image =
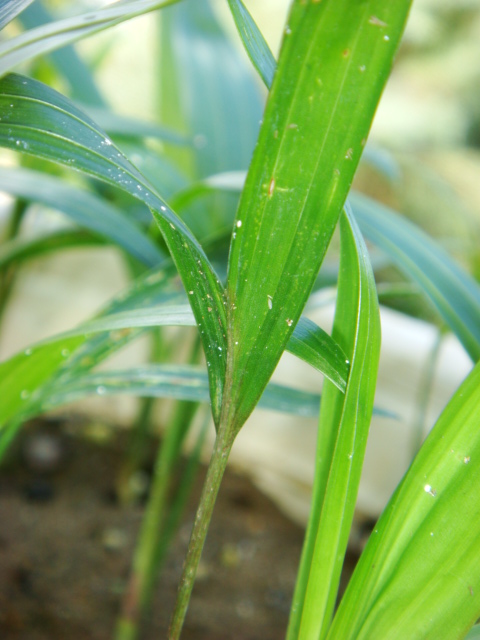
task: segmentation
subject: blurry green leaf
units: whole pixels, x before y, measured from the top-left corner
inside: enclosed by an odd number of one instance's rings
[[[52,375],[65,363],[71,351],[84,341],[82,337],[70,337],[58,342],[53,345],[47,344],[27,349],[23,352],[0,364],[0,396],[2,400],[0,404],[0,427],[13,418],[17,419],[37,411],[41,397],[41,389],[44,384],[50,381]]]
[[[194,138],[195,145],[194,165],[191,177],[198,179],[220,171],[248,168],[256,140],[259,120],[262,116],[263,102],[259,90],[249,66],[232,42],[217,18],[208,0],[186,0],[175,6],[161,12],[161,42],[162,52],[159,73],[161,80],[161,122]]]
[[[252,17],[241,0],[228,0],[229,5],[241,38],[245,47],[247,53],[254,66],[258,72],[267,88],[271,87],[276,68],[276,61],[266,42]]]
[[[70,96],[75,99],[82,100],[82,102],[99,106],[105,105],[105,102],[96,84],[90,69],[85,65],[73,46],[67,45],[58,50],[52,51],[49,57],[53,63],[56,71],[62,76],[62,80],[70,87]],[[38,0],[29,6],[27,10],[22,12],[20,16],[20,21],[25,29],[31,29],[54,21],[53,17],[45,7],[45,1]]]
[[[0,30],[7,24],[11,21],[29,5],[34,1],[32,0],[4,0],[0,5]]]
[[[108,109],[79,104],[78,106],[84,110],[97,124],[111,135],[116,136],[146,138],[151,138],[177,145],[184,146],[191,146],[193,143],[192,139],[166,127],[157,124],[153,122],[147,122],[115,113]]]
[[[474,362],[480,359],[480,286],[465,271],[461,269],[439,245],[417,227],[388,208],[358,193],[352,193],[349,198],[356,218],[363,232],[368,239],[385,251],[388,256],[407,276],[418,284],[433,303],[446,323],[457,336]]]
[[[92,120],[75,107],[71,102],[45,85],[18,75],[12,74],[0,80],[0,110],[2,117],[0,124],[0,144],[15,150],[21,149],[25,152],[77,169],[123,190],[149,207],[160,229],[181,277],[196,319],[209,368],[213,415],[218,422],[224,380],[226,343],[226,329],[223,290],[218,278],[199,244],[189,230],[145,179]]]
[[[347,210],[341,218],[341,253],[337,300],[333,334],[351,362],[345,395],[328,382],[324,385],[319,425],[315,476],[311,512],[292,609],[288,638],[294,639],[325,638],[334,608],[354,511],[373,407],[380,348],[380,319],[374,278],[365,244],[351,213]]]
[[[48,408],[65,404],[92,394],[103,395],[127,394],[145,396],[166,397],[197,402],[208,402],[209,398],[208,376],[206,370],[199,367],[175,365],[150,365],[123,371],[110,371],[86,375],[60,386],[47,400]],[[259,408],[290,413],[311,418],[317,416],[320,403],[320,395],[271,383],[267,387],[259,403]]]
[[[58,231],[44,233],[33,238],[27,238],[17,237],[0,245],[0,268],[4,268],[14,263],[18,266],[21,263],[42,255],[61,250],[72,248],[99,246],[105,246],[106,241],[83,231],[62,229]]]
[[[465,640],[480,640],[480,624],[476,624],[470,631],[465,638]]]
[[[58,21],[32,29],[0,44],[0,75],[4,74],[21,63],[64,46],[82,38],[89,36],[129,19],[174,3],[179,0],[125,0],[104,7],[95,11]]]
[[[240,202],[231,248],[227,286],[228,359],[225,386],[225,414],[222,419],[234,431],[238,430],[249,415],[276,365],[295,326],[314,283],[346,197],[403,29],[410,4],[409,0],[387,5],[377,0],[359,3],[343,0],[339,2],[294,3],[287,27],[278,65],[259,137]]]
[[[373,532],[352,578],[336,616],[329,637],[350,640],[405,640],[423,640],[427,638],[463,638],[480,615],[480,549],[478,542],[480,467],[480,364],[477,364],[447,405],[391,499]]]
[[[70,218],[79,225],[106,238],[121,247],[141,262],[149,266],[153,266],[161,261],[164,257],[161,252],[144,233],[124,215],[121,211],[105,200],[89,192],[70,185],[63,180],[50,176],[46,174],[23,168],[12,168],[0,167],[0,190],[22,199],[35,201],[63,212]]]

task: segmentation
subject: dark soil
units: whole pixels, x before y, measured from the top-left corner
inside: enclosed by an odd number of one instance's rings
[[[120,506],[115,497],[115,485],[128,439],[124,434],[115,435],[102,445],[82,437],[83,426],[65,428],[60,424],[39,423],[25,429],[0,471],[0,639],[9,640],[111,640],[129,572],[130,560],[142,514],[142,506]],[[219,498],[182,637],[187,640],[276,640],[284,637],[303,535],[303,531],[283,516],[247,479],[230,472],[226,476]],[[142,628],[142,640],[166,638],[166,632],[203,475],[202,469],[183,524],[161,575],[151,615]],[[37,435],[46,433],[53,438],[54,451],[46,454],[47,462],[38,459],[30,451]]]

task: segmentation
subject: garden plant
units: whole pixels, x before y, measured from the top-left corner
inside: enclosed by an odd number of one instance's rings
[[[137,638],[169,540],[174,535],[191,478],[188,468],[171,509],[166,500],[183,442],[201,403],[210,405],[216,437],[172,615],[169,638],[179,639],[216,498],[235,438],[257,404],[295,413],[317,413],[319,396],[268,382],[285,349],[326,375],[321,398],[312,506],[286,636],[290,640],[460,639],[480,637],[474,624],[480,615],[480,501],[480,370],[477,364],[449,402],[378,521],[338,608],[337,594],[352,521],[374,401],[381,333],[376,283],[363,235],[430,300],[442,322],[456,335],[475,364],[480,356],[480,287],[432,238],[390,209],[350,189],[359,161],[375,162],[366,143],[373,117],[400,43],[411,0],[293,0],[277,62],[241,0],[225,0],[252,65],[231,42],[207,0],[124,0],[78,16],[53,20],[41,2],[5,0],[0,4],[0,23],[6,35],[0,43],[0,144],[15,153],[15,163],[0,168],[0,188],[16,199],[0,256],[2,309],[15,283],[15,270],[36,255],[82,246],[115,245],[122,251],[132,279],[129,289],[90,321],[31,347],[0,364],[0,455],[4,454],[26,419],[90,394],[126,394],[183,399],[164,434],[123,610],[117,629],[117,639]],[[71,43],[134,17],[159,10],[161,125],[115,115]],[[336,229],[340,230],[335,321],[331,336],[301,315],[311,293],[322,286],[321,266]],[[152,331],[152,364],[120,371],[94,371],[99,363],[147,330]],[[61,211],[76,223],[26,240],[18,232],[31,200]],[[196,334],[188,333],[189,350],[180,363],[176,351],[186,342],[162,331],[165,326],[197,327]],[[136,430],[131,447],[141,444],[142,434]],[[268,92],[265,105],[260,81]],[[205,429],[198,436],[197,456]]]

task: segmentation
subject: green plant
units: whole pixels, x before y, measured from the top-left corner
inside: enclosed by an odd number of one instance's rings
[[[235,56],[206,2],[184,2],[166,12],[163,24],[163,119],[166,129],[112,117],[89,79],[80,89],[71,68],[66,70],[74,96],[95,107],[90,118],[81,107],[40,81],[8,72],[0,82],[0,143],[37,159],[35,167],[2,168],[1,184],[21,202],[34,199],[59,208],[90,232],[62,231],[24,243],[17,237],[18,221],[12,220],[10,238],[0,258],[5,269],[42,252],[86,243],[115,242],[127,255],[134,282],[128,292],[90,322],[25,351],[0,365],[2,453],[26,418],[91,392],[170,396],[197,402],[209,399],[217,436],[191,539],[169,637],[179,638],[216,497],[235,437],[258,402],[281,403],[286,411],[310,410],[319,398],[267,384],[285,348],[305,360],[327,376],[322,398],[313,504],[291,615],[287,638],[463,638],[480,614],[477,533],[478,436],[475,427],[480,409],[478,365],[457,391],[381,517],[336,614],[334,606],[356,498],[373,403],[380,344],[380,328],[375,280],[361,232],[389,254],[389,258],[421,289],[476,362],[480,354],[480,288],[429,237],[382,205],[356,193],[345,203],[380,95],[387,79],[411,4],[405,0],[386,6],[380,0],[294,1],[277,64],[241,1],[228,0],[246,50],[270,90],[256,147],[249,162],[261,100],[248,73],[233,80],[229,65]],[[118,638],[134,637],[176,516],[165,511],[166,487],[194,410],[178,409],[159,454],[158,475],[134,567],[133,605],[119,623]],[[0,45],[0,70],[5,74],[15,65],[141,13],[176,3],[132,0],[26,32]],[[198,343],[192,347],[188,364],[153,364],[143,369],[94,374],[93,366],[149,327],[196,325],[207,365],[199,366]],[[331,337],[301,315],[337,225],[341,231],[336,321]],[[209,79],[231,106],[243,97],[245,107],[227,117],[245,119],[237,134],[231,123],[226,137],[215,136],[216,114],[225,110],[220,99],[189,108],[195,87]],[[183,40],[196,38],[205,22],[216,50],[214,69],[183,60],[189,75],[186,82],[176,64],[189,55]],[[131,162],[134,153],[146,168],[155,156],[137,138],[152,135],[166,144],[151,178]],[[50,161],[82,173],[80,186],[68,183],[68,172],[49,177]],[[2,26],[29,2],[5,2],[0,18]],[[103,118],[119,141],[117,146],[97,123]],[[172,356],[160,333],[158,350],[165,360]],[[157,226],[153,227],[144,216],[149,209]],[[463,516],[451,521],[454,510]]]

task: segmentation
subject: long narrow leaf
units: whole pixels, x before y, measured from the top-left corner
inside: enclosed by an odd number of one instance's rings
[[[7,24],[11,21],[29,5],[34,1],[32,0],[4,0],[0,5],[0,30]]]
[[[179,0],[128,0],[118,2],[88,13],[47,24],[28,31],[0,44],[0,75],[4,74],[23,62],[54,50],[132,18],[174,3]]]
[[[105,246],[105,240],[96,237],[88,233],[78,230],[62,229],[54,232],[43,233],[35,238],[25,238],[19,237],[5,243],[0,246],[0,268],[4,268],[15,263],[16,265],[42,255],[57,251],[75,247],[76,248],[84,246]]]
[[[241,0],[228,0],[229,5],[238,30],[248,55],[266,86],[270,89],[276,69],[276,62],[274,57],[264,38],[253,19]]]
[[[364,242],[351,214],[347,211],[341,219],[341,259],[336,310],[333,332],[334,338],[339,341],[351,363],[345,396],[329,383],[325,383],[320,418],[312,507],[292,610],[288,639],[325,638],[334,606],[354,511],[373,406],[380,349],[380,322],[377,296],[373,274]]]
[[[104,237],[118,245],[147,266],[153,266],[161,261],[164,257],[162,253],[145,234],[118,209],[104,200],[87,191],[71,186],[63,180],[38,172],[22,168],[10,168],[0,167],[0,190],[11,195],[27,200],[31,200],[61,211],[79,225]]]
[[[226,325],[222,285],[199,244],[189,230],[145,179],[94,122],[79,110],[68,100],[45,85],[12,73],[0,81],[0,110],[2,117],[0,124],[0,144],[12,149],[21,148],[24,152],[75,168],[121,189],[141,201],[149,207],[161,231],[184,284],[198,325],[209,368],[213,414],[217,424],[219,416],[224,380],[226,345]]]
[[[146,397],[166,397],[197,402],[208,402],[209,398],[208,376],[206,370],[198,367],[174,365],[152,365],[124,371],[111,371],[87,375],[76,379],[68,384],[62,384],[57,391],[53,391],[47,402],[49,408],[60,406],[92,394],[103,395],[129,394]],[[266,388],[258,406],[264,409],[290,413],[306,417],[314,417],[318,415],[320,395],[302,391],[281,385],[270,383]]]
[[[480,358],[480,285],[458,266],[443,249],[417,227],[388,208],[356,192],[349,197],[356,218],[365,236],[386,252],[388,256],[405,274],[419,285],[434,304],[444,320],[461,341],[473,361],[477,362]]]
[[[236,432],[249,415],[276,365],[296,324],[313,285],[346,197],[408,14],[409,0],[387,5],[379,0],[356,3],[347,0],[305,4],[299,0],[294,2],[259,138],[240,203],[231,248],[227,286],[228,310],[228,360],[225,392],[228,398],[222,420]]]
[[[480,549],[478,543],[478,524],[480,520],[480,503],[477,498],[480,481],[480,364],[477,364],[449,402],[390,501],[375,528],[353,576],[336,616],[329,638],[351,640],[392,640],[436,638],[463,638],[480,615]]]

